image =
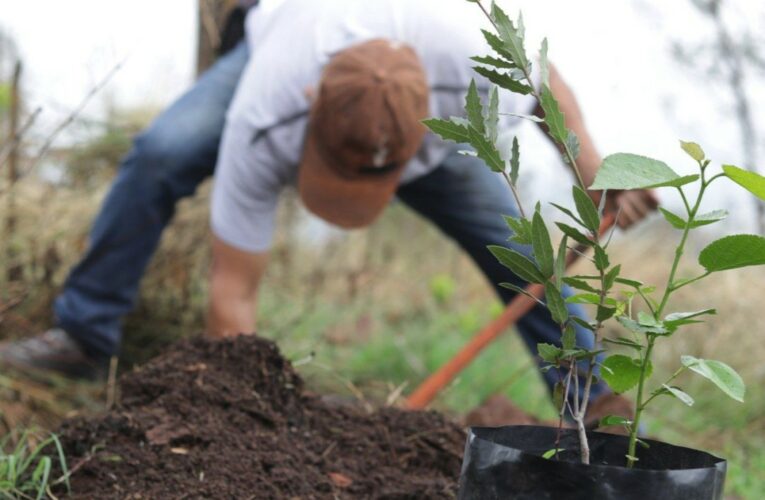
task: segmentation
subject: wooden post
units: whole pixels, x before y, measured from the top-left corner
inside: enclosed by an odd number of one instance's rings
[[[18,149],[19,141],[17,136],[19,132],[19,118],[21,107],[20,79],[22,71],[22,63],[17,60],[15,64],[11,86],[9,117],[9,127],[8,140],[11,147],[8,158],[8,186],[7,209],[5,225],[6,233],[6,274],[8,281],[18,281],[22,276],[22,268],[20,264],[14,262],[17,256],[14,246],[14,238],[16,227],[16,214],[14,186],[18,180],[19,172],[18,162],[19,158]]]
[[[238,4],[238,0],[198,0],[198,34],[197,57],[197,74],[200,74],[214,62],[221,42],[223,27],[228,15]]]

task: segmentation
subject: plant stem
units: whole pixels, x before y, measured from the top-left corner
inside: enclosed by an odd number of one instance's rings
[[[526,217],[524,209],[520,199],[519,194],[515,185],[510,178],[508,174],[504,171],[501,172],[511,190],[512,193],[518,206],[521,217],[525,219]]]
[[[645,406],[642,402],[643,393],[645,382],[645,374],[650,357],[656,338],[653,336],[649,338],[647,349],[641,365],[641,372],[639,382],[635,417],[634,418],[630,430],[627,468],[633,468],[636,458],[636,451],[637,435],[641,416]]]

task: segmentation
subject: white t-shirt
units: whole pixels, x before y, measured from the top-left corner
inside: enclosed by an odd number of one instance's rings
[[[477,6],[464,0],[262,0],[257,8],[249,12],[246,25],[250,56],[229,109],[218,161],[212,198],[211,221],[214,234],[228,244],[247,252],[265,252],[271,244],[278,195],[283,187],[296,182],[310,105],[305,89],[318,86],[322,68],[334,54],[352,45],[375,38],[393,39],[408,44],[417,52],[424,66],[431,88],[429,115],[436,117],[464,116],[464,98],[471,78],[476,78],[479,88],[488,89],[490,84],[473,72],[471,56],[491,54],[480,30],[489,24]],[[430,132],[418,153],[406,167],[400,183],[407,183],[435,169],[453,147]],[[505,113],[529,113],[535,104],[534,97],[502,93],[500,102]]]

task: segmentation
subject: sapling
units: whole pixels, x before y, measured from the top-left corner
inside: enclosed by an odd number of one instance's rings
[[[723,220],[728,214],[722,210],[700,214],[700,207],[710,185],[723,178],[728,178],[765,201],[765,177],[728,165],[715,172],[700,145],[681,141],[681,148],[698,164],[698,174],[680,176],[663,162],[635,154],[619,153],[605,157],[592,186],[586,186],[577,162],[580,147],[578,138],[566,125],[565,118],[550,87],[547,39],[543,41],[537,62],[542,81],[537,89],[532,80],[532,62],[526,54],[522,16],[515,22],[494,2],[488,11],[479,0],[467,0],[478,5],[490,21],[495,31],[482,30],[492,54],[475,56],[475,71],[494,84],[485,103],[473,80],[466,95],[466,118],[430,119],[425,124],[444,139],[472,146],[465,154],[475,155],[504,177],[519,207],[520,217],[504,216],[518,249],[529,248],[530,254],[503,245],[488,248],[503,265],[532,286],[525,289],[506,283],[501,285],[528,296],[547,307],[561,331],[560,345],[538,344],[538,351],[546,370],[556,369],[562,375],[553,392],[562,423],[565,415],[573,420],[578,431],[581,461],[589,464],[590,456],[585,424],[591,391],[599,369],[601,378],[618,394],[637,388],[632,419],[613,415],[601,419],[601,425],[623,425],[629,433],[629,444],[625,454],[627,467],[633,467],[637,459],[638,430],[645,407],[661,396],[671,396],[690,406],[694,400],[672,382],[687,369],[708,379],[733,399],[743,402],[745,387],[741,377],[729,366],[719,361],[682,356],[679,367],[668,380],[649,386],[653,372],[652,356],[658,342],[687,326],[701,322],[704,316],[716,314],[715,309],[667,313],[673,293],[720,271],[765,264],[765,238],[755,235],[732,235],[713,242],[702,251],[697,259],[703,270],[691,278],[679,278],[678,272],[691,230]],[[536,97],[544,116],[517,116],[542,123],[575,175],[576,183],[572,188],[574,210],[554,205],[568,220],[554,222],[563,235],[555,250],[539,202],[528,216],[518,189],[520,149],[517,137],[504,155],[498,145],[500,114],[498,87],[513,93]],[[609,252],[614,220],[604,211],[608,191],[665,188],[677,190],[685,210],[681,216],[661,208],[666,221],[681,233],[663,290],[624,276],[620,265],[612,263]],[[592,273],[566,276],[566,266],[573,253],[587,258],[594,267]],[[566,304],[579,303],[593,307],[594,322],[571,315]],[[595,346],[590,350],[576,344],[576,325],[592,332]],[[604,338],[604,323],[616,320],[628,334],[614,338]],[[556,441],[545,456],[557,456],[560,450]],[[631,354],[610,353],[617,345]],[[569,296],[567,286],[577,291]]]

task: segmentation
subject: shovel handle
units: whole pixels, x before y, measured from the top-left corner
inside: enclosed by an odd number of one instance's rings
[[[493,320],[481,330],[474,335],[471,339],[458,353],[421,383],[406,400],[406,408],[414,410],[422,410],[467,366],[476,358],[481,351],[502,334],[505,329],[514,324],[527,313],[537,304],[536,300],[524,294],[517,294],[508,304],[500,316]],[[580,244],[575,249],[568,252],[566,259],[567,268],[577,261],[580,255],[588,249],[585,245]],[[537,299],[541,299],[544,294],[544,286],[540,284],[529,284],[525,289],[527,293]],[[604,234],[614,223],[614,218],[607,214],[602,221],[599,233]]]

